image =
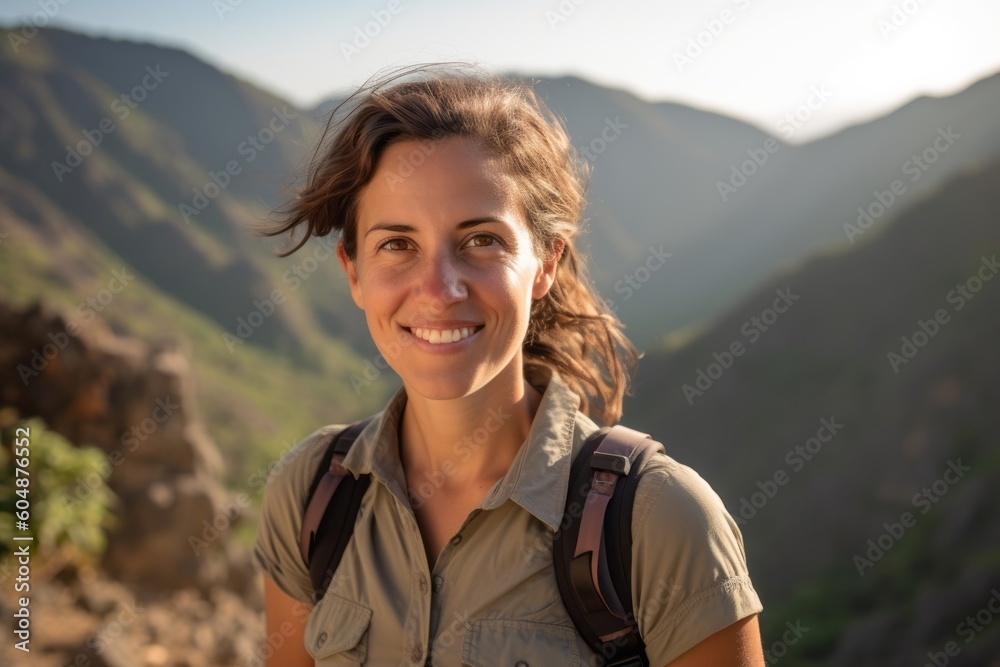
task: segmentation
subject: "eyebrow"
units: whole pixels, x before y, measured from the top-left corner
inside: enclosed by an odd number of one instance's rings
[[[399,223],[381,223],[375,225],[366,232],[365,237],[375,231],[382,230],[397,232],[411,232],[418,231],[413,226]],[[485,216],[459,222],[455,229],[462,230],[489,222],[494,222],[502,224],[507,224],[505,220],[491,216]]]

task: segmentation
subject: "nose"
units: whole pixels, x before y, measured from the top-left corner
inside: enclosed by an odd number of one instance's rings
[[[449,305],[466,299],[468,295],[466,280],[461,262],[450,249],[442,249],[432,254],[428,254],[423,262],[417,283],[417,293],[427,304],[433,312],[443,312]]]

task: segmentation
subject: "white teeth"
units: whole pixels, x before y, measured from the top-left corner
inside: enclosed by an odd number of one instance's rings
[[[468,337],[474,332],[474,328],[463,327],[463,328],[451,330],[443,330],[419,328],[412,328],[411,330],[414,335],[433,344],[440,344],[457,342]]]

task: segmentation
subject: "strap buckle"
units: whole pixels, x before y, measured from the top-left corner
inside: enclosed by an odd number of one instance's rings
[[[631,464],[630,458],[624,455],[597,451],[592,456],[590,463],[591,468],[598,470],[605,470],[623,476],[627,476],[630,470]]]

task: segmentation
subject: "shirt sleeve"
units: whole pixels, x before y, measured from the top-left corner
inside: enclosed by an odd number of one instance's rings
[[[633,564],[632,577],[633,605],[640,634],[645,643],[650,665],[658,667],[669,663],[713,634],[742,619],[761,612],[763,607],[749,577],[742,536],[737,525],[714,490],[693,470],[664,455],[657,455],[644,469],[636,491],[633,514]]]
[[[309,488],[323,455],[322,443],[332,434],[331,427],[326,427],[314,433],[286,452],[274,465],[265,483],[259,520],[252,558],[255,569],[265,576],[271,578],[280,589],[292,598],[309,605],[314,604],[313,587],[308,569],[299,551],[298,541]]]

